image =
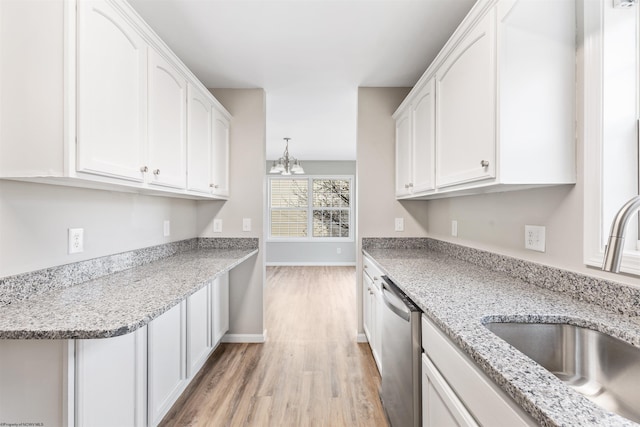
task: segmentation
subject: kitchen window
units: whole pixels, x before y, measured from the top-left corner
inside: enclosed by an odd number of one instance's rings
[[[269,238],[273,241],[353,241],[352,222],[353,218],[352,187],[353,176],[307,176],[303,178],[297,177],[269,177],[269,219],[270,229]]]
[[[612,219],[625,202],[639,192],[639,177],[638,121],[639,111],[638,100],[640,96],[639,8],[637,4],[627,8],[613,7],[616,1],[586,0],[584,4],[584,104],[584,183],[584,263],[598,267],[602,265],[604,249],[610,230]],[[640,255],[638,221],[631,221],[627,228],[622,271],[640,276]]]

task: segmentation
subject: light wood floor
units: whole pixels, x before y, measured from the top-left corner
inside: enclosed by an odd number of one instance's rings
[[[354,267],[268,267],[265,293],[266,325],[269,340],[263,344],[221,344],[189,387],[163,420],[162,426],[388,426],[379,398],[380,377],[367,344],[355,343],[356,328],[355,271]]]

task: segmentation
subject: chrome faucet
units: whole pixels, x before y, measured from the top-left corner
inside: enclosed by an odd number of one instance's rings
[[[626,227],[630,219],[640,208],[640,194],[629,200],[617,213],[612,223],[609,240],[605,249],[604,260],[602,270],[617,273],[619,272],[623,254],[624,236]]]

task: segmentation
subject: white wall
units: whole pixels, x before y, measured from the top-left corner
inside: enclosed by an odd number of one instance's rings
[[[267,265],[356,265],[356,253],[355,230],[354,231],[354,240],[349,242],[267,242],[266,249],[266,255]],[[301,161],[306,175],[353,175],[353,185],[356,186],[356,161]],[[267,172],[271,168],[273,161],[267,161]],[[355,196],[355,187],[352,203],[357,203]],[[269,205],[265,204],[267,210]],[[291,154],[296,154],[292,150]]]
[[[263,217],[265,165],[265,137],[266,121],[265,94],[262,89],[209,89],[233,116],[230,129],[230,201],[197,201],[196,233],[201,237],[248,237],[260,239],[260,249],[258,254],[234,269],[231,275],[233,285],[230,289],[230,330],[227,338],[245,340],[263,336],[264,322],[263,293],[265,273],[264,260]],[[223,221],[223,233],[213,233],[213,221],[217,218]],[[252,230],[248,232],[242,231],[242,218],[250,218],[252,222]]]
[[[391,116],[410,90],[409,88],[358,88],[357,187],[357,271],[361,271],[362,262],[361,249],[362,237],[427,237],[427,215],[424,201],[404,201],[400,202],[395,199],[395,122]],[[357,273],[358,317],[359,321],[358,330],[362,333],[361,299],[362,279],[361,275]],[[404,218],[405,231],[401,232],[394,232],[394,218]]]
[[[12,275],[160,244],[196,237],[196,201],[189,200],[40,184],[0,180],[0,277]],[[71,255],[67,254],[68,228],[84,228],[84,253]],[[163,220],[170,220],[171,234],[168,238],[163,237]]]

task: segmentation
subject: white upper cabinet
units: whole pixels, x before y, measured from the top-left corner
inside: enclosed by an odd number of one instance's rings
[[[432,78],[417,94],[415,101],[412,105],[412,123],[413,133],[412,156],[412,193],[417,194],[427,192],[435,188],[434,176],[435,146],[435,88],[434,81]]]
[[[406,183],[397,182],[397,197],[424,199],[575,183],[575,46],[576,16],[574,1],[548,2],[533,0],[479,0],[394,115],[398,129],[403,125],[408,111],[412,111],[412,135],[397,131],[397,147],[406,147],[406,139],[413,138],[411,179],[404,178],[406,170],[396,172]],[[435,86],[430,94],[428,89],[435,77]]]
[[[438,187],[495,177],[495,82],[496,76],[495,53],[495,20],[493,12],[489,12],[449,55],[436,74],[438,96],[436,113],[437,151],[436,179]]]
[[[410,194],[412,182],[411,184],[412,153],[411,114],[409,110],[396,118],[396,195],[399,196]]]
[[[412,100],[405,108],[394,115],[396,119],[396,197],[423,195],[435,189],[434,177],[435,143],[435,88],[434,79],[430,79],[427,83],[423,85]]]
[[[212,194],[222,197],[229,197],[229,129],[230,123],[228,118],[218,109],[214,109],[212,124],[213,125],[212,136],[213,140],[212,145],[212,183]]]
[[[230,114],[222,106],[124,0],[51,0],[44,2],[16,2],[0,1],[0,94],[0,177],[64,185],[146,193],[197,199],[224,199],[228,197],[228,142]],[[202,163],[188,161],[188,115],[194,107],[188,100],[187,87],[193,88],[205,109],[206,119],[199,113],[196,138],[202,138],[201,145],[195,148]],[[212,123],[212,110],[219,112],[220,120]],[[195,170],[186,170],[193,165]]]
[[[212,147],[212,108],[211,104],[205,96],[198,90],[189,84],[188,92],[188,189],[194,191],[210,194],[212,188],[211,175]]]
[[[148,141],[148,175],[151,179],[150,183],[178,188],[186,188],[186,96],[187,84],[185,78],[166,60],[154,50],[149,49],[149,88]]]
[[[146,72],[147,44],[118,11],[105,1],[79,1],[78,6],[77,24],[78,68],[77,93],[78,105],[77,124],[78,128],[77,161],[78,171],[93,173],[138,181],[143,181],[144,154],[146,111]]]

